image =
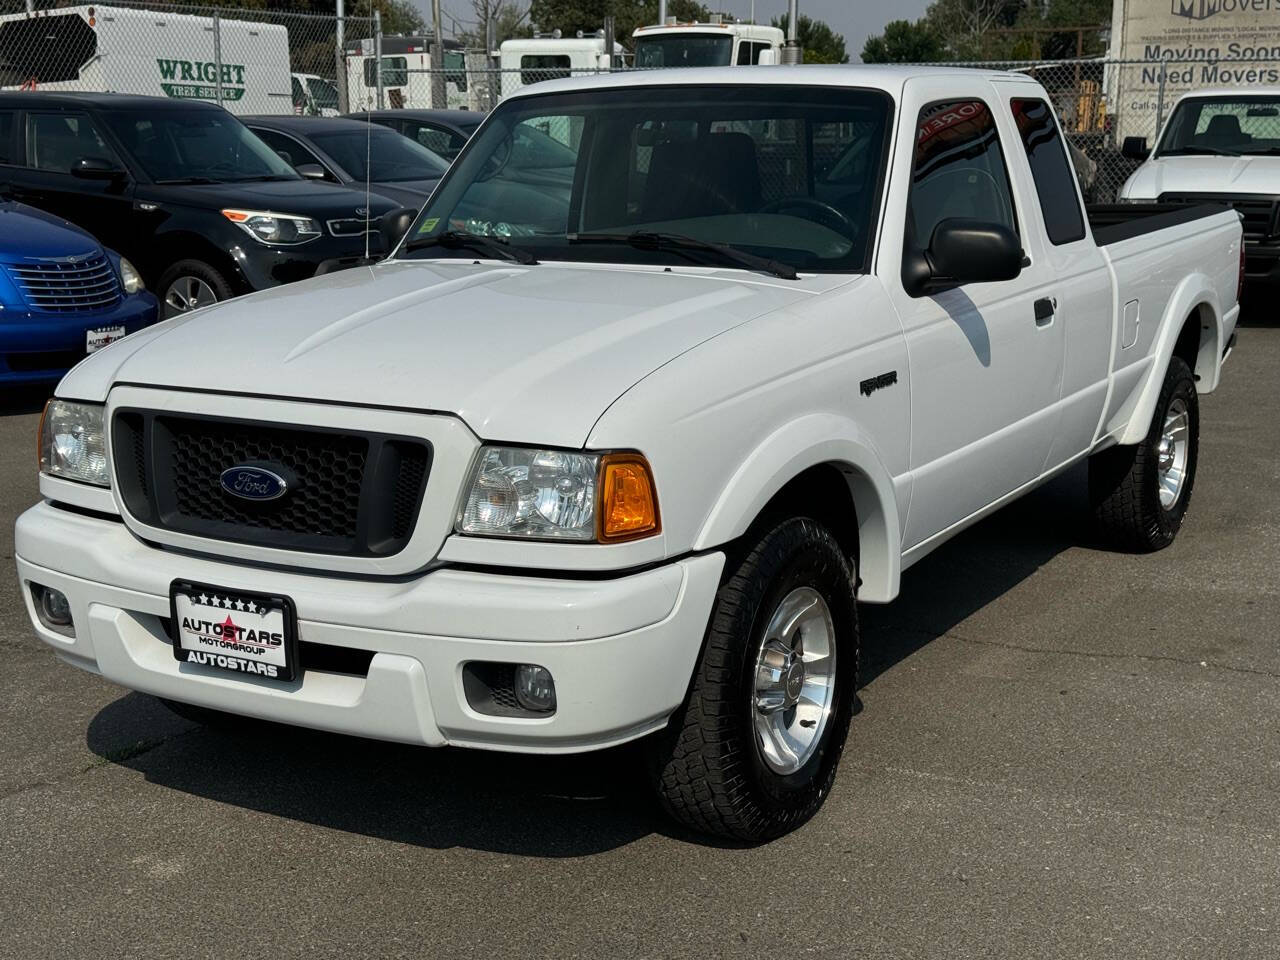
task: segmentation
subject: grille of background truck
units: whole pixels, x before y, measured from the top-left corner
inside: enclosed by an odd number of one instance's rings
[[[413,533],[429,470],[431,449],[420,439],[204,417],[127,410],[117,412],[112,424],[115,478],[130,514],[147,525],[194,536],[290,550],[360,556],[388,556],[404,548]],[[258,502],[242,499],[224,491],[219,478],[226,469],[249,464],[271,469],[288,479],[289,489],[280,499]]]
[[[122,298],[114,269],[104,256],[98,255],[75,264],[54,260],[29,260],[5,266],[29,307],[40,312],[55,313],[72,313],[100,310],[113,306]]]

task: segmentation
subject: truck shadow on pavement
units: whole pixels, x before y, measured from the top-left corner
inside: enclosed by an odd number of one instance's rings
[[[688,833],[666,819],[649,793],[641,749],[634,745],[577,757],[538,757],[451,749],[435,750],[322,733],[255,721],[238,721],[226,730],[200,727],[178,718],[152,697],[131,692],[103,708],[90,723],[86,743],[99,757],[143,774],[149,782],[197,797],[299,822],[436,850],[459,847],[527,856],[573,857],[611,850],[655,832],[696,843],[734,847]],[[1085,512],[1082,471],[1075,471],[972,528],[905,574],[902,599],[887,607],[862,606],[865,685],[1021,582],[1059,552],[1079,543]]]

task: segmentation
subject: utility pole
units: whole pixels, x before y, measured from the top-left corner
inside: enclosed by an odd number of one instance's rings
[[[431,99],[433,109],[443,109],[447,103],[444,67],[444,52],[441,21],[441,11],[440,0],[432,0],[433,31],[434,39],[431,51]]]
[[[345,68],[345,13],[344,0],[336,0],[335,60],[335,83],[338,93],[339,111],[342,115],[349,111],[348,96],[348,84]]]
[[[665,25],[667,18],[667,0],[659,0],[658,11],[658,25]]]

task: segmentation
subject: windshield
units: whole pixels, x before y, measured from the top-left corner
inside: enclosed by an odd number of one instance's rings
[[[1184,99],[1176,108],[1159,148],[1158,156],[1197,155],[1239,155],[1280,153],[1280,96],[1241,96],[1235,97]]]
[[[670,34],[637,38],[635,46],[635,66],[639,68],[666,67],[722,66],[730,64],[732,37],[726,34]]]
[[[803,270],[857,272],[864,271],[880,194],[890,103],[886,95],[865,90],[771,86],[643,87],[512,99],[500,106],[469,144],[423,211],[402,255],[411,257],[474,256],[474,251],[451,252],[427,240],[450,232],[502,238],[538,259],[689,264],[692,253],[601,241],[599,235],[625,239],[634,233],[671,234],[732,248]]]
[[[371,157],[372,166],[368,179],[377,182],[386,182],[439,179],[448,167],[448,163],[430,150],[401,135],[373,125],[371,130],[357,129],[311,134],[310,139],[321,150],[327,154],[355,180],[362,181],[366,179],[367,160]]]
[[[162,109],[143,112],[130,110],[104,111],[103,118],[131,155],[153,181],[160,183],[227,182],[299,178],[295,171],[274,151],[236,119],[222,110],[204,109],[180,110]]]
[[[307,78],[307,88],[315,104],[320,108],[337,110],[339,106],[337,89],[329,82],[319,78]]]

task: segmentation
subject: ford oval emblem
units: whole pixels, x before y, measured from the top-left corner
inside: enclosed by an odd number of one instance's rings
[[[248,465],[237,465],[223,471],[220,475],[220,485],[229,494],[243,499],[257,501],[267,501],[280,498],[288,491],[289,485],[285,478],[277,473],[261,467]]]

